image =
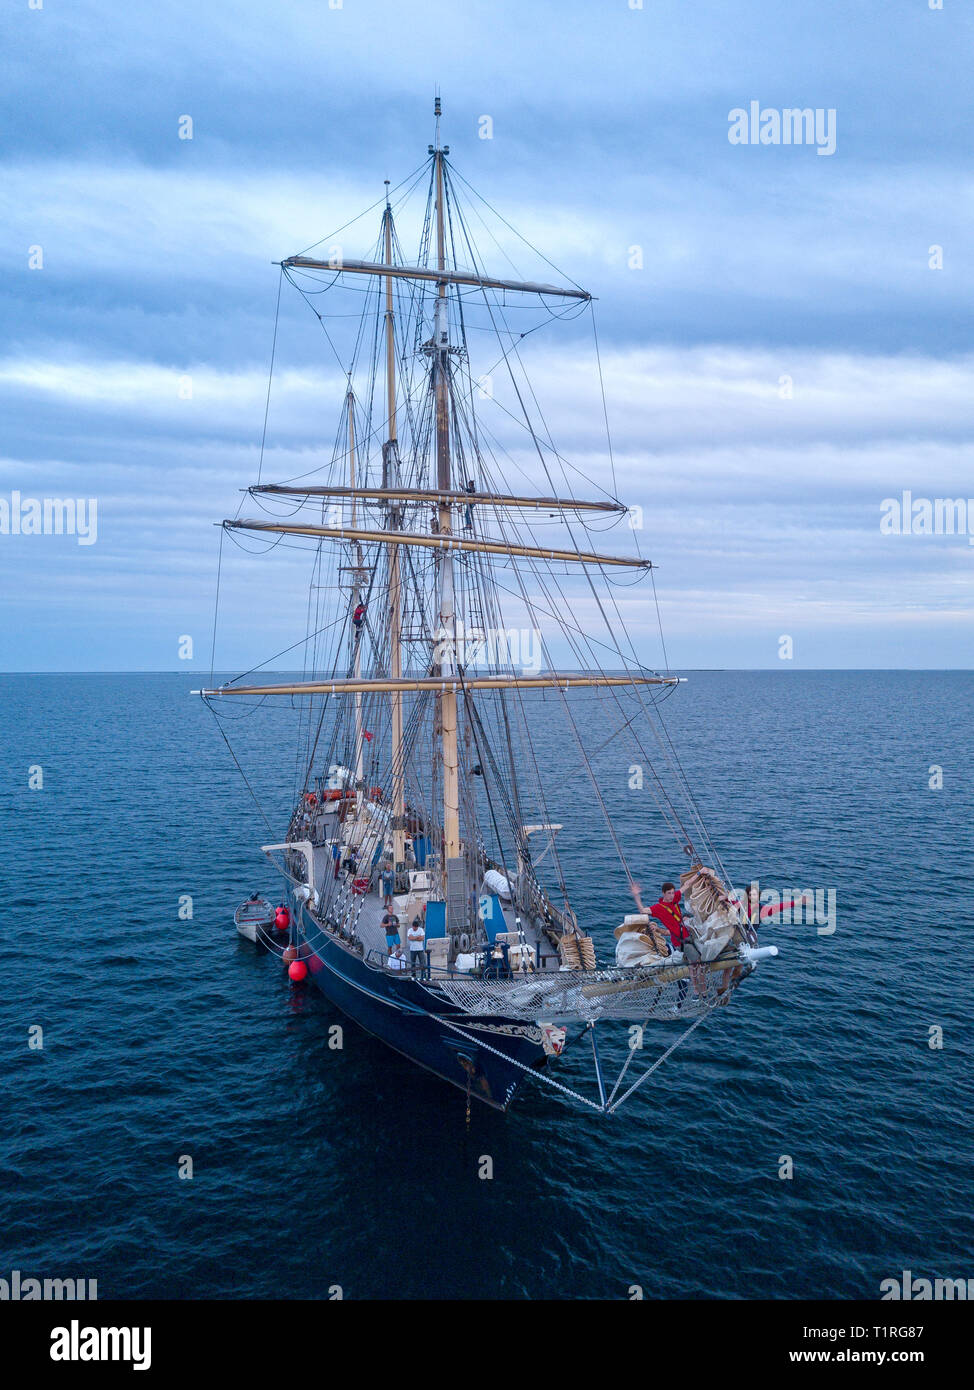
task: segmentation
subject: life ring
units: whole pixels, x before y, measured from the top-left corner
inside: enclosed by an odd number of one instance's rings
[[[316,795],[312,792],[304,793],[304,800],[307,805],[312,806],[316,806],[318,800]]]
[[[368,878],[354,878],[352,886],[353,892],[360,895],[367,892],[369,884]]]

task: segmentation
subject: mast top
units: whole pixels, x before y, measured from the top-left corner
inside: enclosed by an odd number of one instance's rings
[[[434,114],[435,120],[434,143],[428,146],[428,153],[431,155],[448,155],[450,151],[448,146],[440,146],[440,139],[441,98],[437,93],[434,98]]]

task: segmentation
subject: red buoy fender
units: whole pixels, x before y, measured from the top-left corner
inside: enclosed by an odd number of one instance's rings
[[[299,982],[304,980],[308,973],[306,963],[302,960],[293,960],[288,968],[288,974],[290,979],[295,982]]]

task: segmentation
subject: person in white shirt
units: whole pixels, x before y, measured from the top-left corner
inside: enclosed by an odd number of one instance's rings
[[[388,956],[387,961],[388,968],[397,971],[404,971],[407,967],[406,958],[401,945],[397,943],[392,951]]]
[[[407,941],[409,948],[412,973],[414,978],[428,978],[429,972],[425,929],[418,915],[413,920],[407,931]]]

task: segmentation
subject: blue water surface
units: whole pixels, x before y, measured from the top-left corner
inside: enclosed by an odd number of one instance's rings
[[[284,831],[296,762],[286,712],[242,713],[233,737],[271,823],[265,825],[213,721],[183,674],[2,675],[2,980],[3,1099],[0,1132],[0,1274],[98,1278],[99,1297],[325,1297],[338,1285],[346,1298],[580,1298],[675,1297],[877,1297],[884,1277],[974,1277],[971,1029],[974,997],[971,972],[974,672],[733,672],[695,674],[665,706],[666,723],[728,873],[772,887],[835,889],[838,930],[784,924],[761,931],[782,949],[614,1116],[606,1120],[528,1082],[507,1116],[477,1106],[466,1130],[463,1097],[349,1024],[341,1051],[328,1046],[335,1009],[236,936],[231,912],[252,889],[278,890],[257,846]],[[622,872],[576,749],[543,721],[536,733],[578,914],[606,953],[627,900]],[[651,891],[684,866],[662,832],[649,789],[630,788],[631,753],[609,743],[596,760],[599,784],[626,851]],[[584,1046],[558,1063],[559,1079],[594,1094]],[[646,1062],[678,1034],[660,1024],[646,1034]],[[44,1049],[29,1049],[29,1029],[41,1026]],[[29,788],[29,768],[43,769],[43,788]],[[193,1179],[178,1176],[184,1155],[193,1158]],[[623,1056],[625,1030],[608,1054]]]

